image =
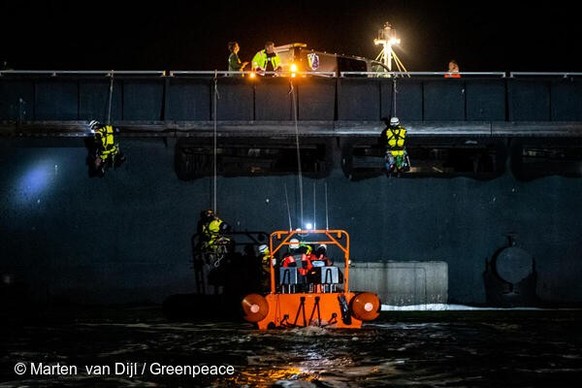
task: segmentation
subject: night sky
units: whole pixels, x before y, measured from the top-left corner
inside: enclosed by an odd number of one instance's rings
[[[0,60],[6,60],[13,69],[84,70],[226,70],[227,41],[238,40],[241,46],[240,58],[247,61],[261,48],[266,40],[272,40],[278,45],[300,41],[317,50],[375,58],[381,48],[372,42],[385,22],[390,22],[402,39],[402,45],[394,50],[409,71],[445,71],[449,59],[456,58],[462,71],[548,71],[569,72],[582,71],[578,40],[582,35],[580,16],[572,7],[573,2],[555,1],[540,4],[512,1],[434,1],[406,0],[388,1],[357,0],[319,1],[314,0],[274,1],[254,0],[242,2],[192,0],[188,1],[162,1],[153,6],[121,1],[47,1],[11,0],[0,3],[1,24]]]

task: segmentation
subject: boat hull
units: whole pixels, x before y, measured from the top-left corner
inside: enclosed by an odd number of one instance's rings
[[[379,314],[381,303],[376,294],[366,292],[362,293],[352,292],[340,292],[338,293],[271,293],[266,295],[252,294],[248,295],[243,299],[242,304],[246,320],[255,323],[260,330],[314,326],[334,328],[361,328],[363,321],[376,319]]]

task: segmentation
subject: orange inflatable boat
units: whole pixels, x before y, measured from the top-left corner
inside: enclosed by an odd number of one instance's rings
[[[313,326],[337,328],[360,328],[363,321],[370,321],[378,318],[381,307],[380,299],[375,293],[351,291],[349,287],[350,242],[348,232],[341,230],[324,230],[310,230],[278,231],[271,233],[269,243],[270,292],[263,294],[254,293],[245,296],[241,302],[245,320],[255,323],[260,330],[276,328],[287,328]]]

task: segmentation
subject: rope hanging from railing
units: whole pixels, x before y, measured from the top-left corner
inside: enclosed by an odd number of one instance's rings
[[[108,107],[107,118],[107,122],[106,122],[109,126],[111,123],[111,114],[112,106],[114,77],[114,71],[112,70],[110,74],[110,79],[109,94]]]
[[[217,213],[217,105],[219,97],[218,86],[218,80],[217,71],[215,70],[214,80],[213,111],[213,205],[212,207],[215,213]]]
[[[300,210],[300,227],[304,227],[304,216],[303,209],[304,211],[303,200],[303,186],[302,177],[301,156],[299,140],[298,119],[298,115],[295,94],[294,86],[292,80],[289,80],[290,88],[289,94],[291,95],[293,116],[295,132],[296,144],[296,148],[298,168],[298,184],[299,188]]]

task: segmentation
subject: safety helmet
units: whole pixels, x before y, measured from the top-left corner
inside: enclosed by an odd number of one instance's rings
[[[326,244],[320,244],[317,248],[318,251],[326,251],[327,249],[327,248]]]
[[[398,118],[398,117],[393,116],[395,117],[391,117],[390,121],[390,125],[393,126],[397,126],[401,123],[400,122]]]
[[[101,124],[98,120],[91,120],[89,123],[89,127],[92,131],[93,130]]]
[[[268,246],[265,244],[261,244],[263,245],[260,245],[258,249],[260,253],[266,253],[268,250]]]
[[[299,247],[299,240],[295,238],[294,238],[289,241],[290,242],[289,247],[292,249],[298,249]]]

